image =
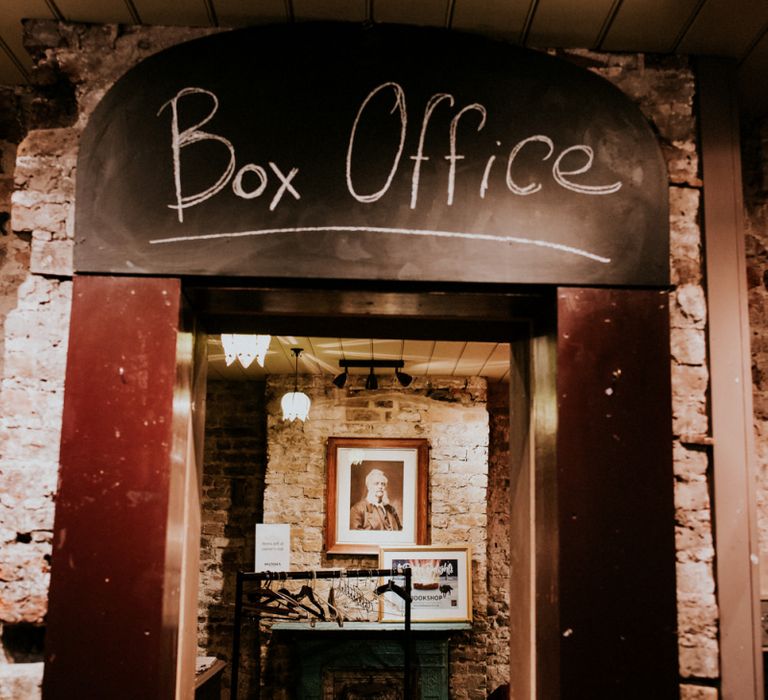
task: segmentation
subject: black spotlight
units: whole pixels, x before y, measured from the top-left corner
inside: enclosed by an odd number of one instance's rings
[[[366,377],[365,388],[368,390],[378,390],[378,381],[376,376],[373,371],[373,367],[371,367],[370,372],[367,378]]]
[[[395,372],[396,377],[401,386],[407,387],[412,383],[413,377],[397,368]]]
[[[346,368],[345,368],[344,372],[336,376],[333,380],[333,384],[340,389],[344,387],[346,383],[348,376],[348,372]]]

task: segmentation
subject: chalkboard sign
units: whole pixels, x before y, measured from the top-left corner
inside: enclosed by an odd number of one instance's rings
[[[173,47],[141,62],[114,85],[94,113],[82,138],[77,175],[75,270],[82,272],[145,274],[525,283],[660,285],[668,284],[668,225],[666,172],[656,139],[636,106],[605,80],[563,60],[474,36],[425,28],[298,23],[226,32]]]

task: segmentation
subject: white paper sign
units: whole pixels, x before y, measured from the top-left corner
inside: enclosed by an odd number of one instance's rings
[[[290,524],[256,524],[255,551],[255,571],[287,571],[290,567]]]

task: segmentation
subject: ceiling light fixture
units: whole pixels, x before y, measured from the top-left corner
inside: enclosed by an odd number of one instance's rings
[[[222,334],[221,335],[221,340],[225,355],[226,366],[229,366],[239,359],[241,365],[245,368],[249,367],[255,359],[262,368],[264,365],[264,361],[271,339],[270,335],[223,334]]]
[[[311,404],[309,397],[304,393],[298,391],[298,359],[304,348],[290,348],[295,357],[295,372],[294,391],[286,393],[281,400],[281,406],[283,413],[283,420],[287,420],[292,421],[297,419],[303,421],[307,420]]]
[[[395,368],[395,375],[400,385],[404,387],[408,387],[412,383],[413,377],[406,373],[401,371],[400,368]]]
[[[339,388],[343,388],[348,378],[349,368],[369,368],[369,374],[366,378],[365,384],[365,388],[369,390],[374,390],[378,389],[378,378],[374,372],[375,368],[386,368],[395,369],[395,375],[401,386],[406,387],[410,385],[413,379],[412,376],[402,371],[404,364],[404,360],[348,360],[344,359],[339,361],[339,366],[344,369],[344,372],[336,376],[333,380],[333,384]]]
[[[345,368],[343,373],[339,374],[333,379],[333,383],[336,387],[340,389],[344,387],[348,378],[348,370]]]
[[[365,388],[368,390],[378,390],[378,380],[375,374],[371,365],[370,371],[365,383]]]

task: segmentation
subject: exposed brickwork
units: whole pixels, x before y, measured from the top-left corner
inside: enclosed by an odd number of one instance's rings
[[[260,382],[220,382],[209,382],[207,391],[204,463],[203,473],[198,632],[199,653],[203,656],[214,656],[227,661],[231,658],[235,587],[235,575],[238,570],[252,570],[254,563],[254,525],[262,520],[264,477],[266,457],[264,397],[264,384]],[[245,649],[252,647],[253,641],[246,625],[242,641]],[[226,686],[229,682],[229,667],[223,679]]]
[[[17,289],[28,273],[30,257],[30,241],[14,233],[10,223],[11,201],[17,147],[15,143],[8,141],[0,141],[0,377],[3,373],[5,336],[4,328],[7,315],[15,307]]]
[[[54,498],[58,474],[58,463],[71,284],[29,275],[17,290],[15,307],[7,314],[5,326],[4,373],[0,389],[0,626],[23,622],[42,624],[46,613],[53,521]],[[0,656],[0,696],[25,700],[38,697],[42,669],[39,663],[6,663],[15,660],[4,654]],[[7,688],[9,695],[1,694]]]
[[[12,215],[14,231],[30,233],[32,237],[31,270],[36,274],[70,276],[72,272],[72,255],[74,235],[74,189],[78,139],[91,113],[111,85],[129,68],[150,55],[177,43],[218,31],[209,29],[160,28],[73,25],[50,22],[35,22],[28,24],[25,39],[30,52],[37,58],[34,75],[40,97],[37,102],[45,105],[44,115],[38,115],[39,128],[33,129],[19,147]],[[50,86],[60,86],[53,92]],[[76,109],[70,102],[76,99]],[[56,51],[47,50],[55,45]]]
[[[262,384],[218,382],[209,384],[207,401],[199,626],[198,640],[201,654],[230,659],[234,586],[233,575],[236,570],[251,568],[253,560],[253,523],[261,521],[261,491],[264,456],[263,434],[265,422]],[[506,550],[507,546],[508,450],[507,385],[495,385],[491,412],[488,503],[495,506],[487,544],[474,542],[487,550],[489,592],[487,606],[489,621],[484,650],[465,649],[467,645],[476,645],[477,640],[467,636],[456,647],[456,674],[469,663],[475,671],[479,663],[487,665],[487,680],[482,677],[482,687],[491,690],[505,682],[508,671],[508,629],[505,622],[508,603]],[[343,427],[387,426],[386,434],[399,433],[396,425],[404,420],[408,434],[423,423],[425,411],[439,416],[449,425],[457,411],[466,418],[467,406],[462,380],[432,387],[434,407],[419,397],[426,389],[409,398],[410,391],[392,387],[399,397],[361,391],[350,383],[348,400],[343,404]],[[472,475],[479,465],[467,467],[467,450],[453,438],[443,449],[445,464],[437,467],[460,475],[461,487],[451,489],[451,494],[479,483]],[[284,471],[277,494],[309,494],[309,498],[324,498],[324,480],[312,487],[313,480],[302,470],[300,478]],[[284,424],[279,417],[271,421],[279,433],[291,432],[300,443],[290,443],[290,453],[306,455],[303,426]],[[463,519],[460,511],[449,515],[474,529],[487,521],[473,511],[484,506],[485,496],[478,494],[476,505]],[[317,521],[323,527],[323,502],[317,508],[295,509],[295,518],[303,528],[318,514]],[[279,684],[281,666],[287,669],[287,660],[273,654],[265,674]],[[247,656],[242,667],[242,690],[247,695],[252,684]],[[433,523],[444,523],[443,509],[433,499]],[[286,445],[272,443],[269,451],[279,459],[286,454]],[[242,649],[251,649],[254,641],[247,625]],[[311,422],[324,420],[316,397]],[[240,499],[241,507],[232,506],[232,496],[237,490],[248,496]],[[294,537],[302,554],[311,538]],[[478,404],[483,393],[476,388],[470,404]],[[376,566],[369,558],[360,558],[355,565]],[[291,508],[283,497],[276,498],[281,508]],[[274,381],[286,386],[291,383],[291,377]],[[331,422],[324,428],[338,434]],[[342,560],[335,558],[328,565],[339,565]],[[280,397],[284,387],[274,395]]]
[[[54,493],[57,479],[59,438],[70,297],[70,283],[30,276],[30,241],[37,235],[30,229],[16,227],[11,219],[11,202],[21,181],[16,177],[29,166],[25,138],[18,147],[15,142],[24,138],[30,116],[28,95],[16,90],[2,92],[2,103],[13,114],[3,113],[0,132],[10,140],[0,142],[0,213],[3,230],[0,234],[0,341],[2,380],[0,387],[0,480],[3,486],[0,492],[0,623],[42,622],[46,612]],[[35,181],[38,188],[55,193],[69,189],[52,152],[46,159],[31,166],[38,171],[21,176]],[[41,219],[52,216],[52,202],[41,201],[37,211]],[[49,141],[39,146],[52,147]]]
[[[714,687],[698,686],[683,684],[681,687],[681,700],[718,700],[719,696],[718,689]]]
[[[712,679],[719,677],[718,612],[715,594],[714,557],[709,493],[711,486],[707,392],[709,381],[706,348],[706,301],[703,283],[703,259],[700,211],[701,186],[694,105],[695,83],[687,58],[605,54],[581,51],[569,55],[612,82],[637,103],[658,135],[669,173],[670,241],[670,277],[674,286],[671,296],[671,366],[674,445],[679,637],[679,664],[681,677]]]
[[[0,568],[0,622],[41,622],[46,611],[51,533],[53,524],[53,497],[56,488],[64,377],[71,284],[31,276],[19,287],[16,307],[9,313],[6,321],[5,372],[0,395],[0,474],[4,488],[0,492],[0,534],[2,541]]]
[[[747,276],[750,320],[754,414],[758,471],[758,522],[760,546],[761,596],[768,599],[768,120],[744,126],[742,151],[746,214],[746,230]]]
[[[304,424],[283,422],[279,412],[279,398],[291,388],[291,377],[270,377],[267,388],[268,428],[268,462],[264,507],[264,522],[291,523],[293,565],[301,570],[322,567],[376,567],[376,557],[328,557],[323,554],[325,507],[325,450],[328,436],[424,437],[430,442],[429,489],[431,544],[471,544],[473,553],[472,569],[474,622],[472,632],[452,637],[451,654],[452,697],[458,700],[483,696],[487,693],[487,663],[489,646],[498,647],[499,641],[488,633],[487,555],[486,550],[489,428],[486,401],[486,383],[483,379],[417,378],[407,390],[399,386],[394,379],[381,378],[379,391],[366,391],[360,378],[351,378],[344,390],[338,390],[324,377],[302,380],[299,387],[312,398],[312,418]],[[279,687],[287,687],[287,679],[274,679]]]
[[[33,130],[20,145],[17,156],[13,199],[12,224],[14,231],[31,233],[32,237],[31,271],[35,274],[68,276],[72,273],[73,210],[74,198],[74,173],[77,156],[77,132],[70,128],[58,129]]]
[[[510,505],[509,404],[509,384],[492,383],[488,387],[488,407],[490,428],[489,443],[488,538],[487,548],[488,564],[488,611],[489,640],[487,654],[488,691],[492,693],[496,688],[509,682],[509,595]]]
[[[3,666],[0,676],[0,697],[4,700],[30,700],[40,697],[43,672],[43,662],[32,663]]]

